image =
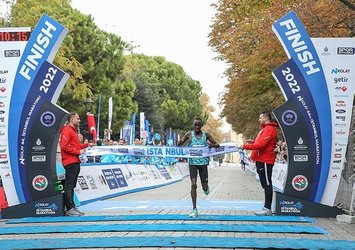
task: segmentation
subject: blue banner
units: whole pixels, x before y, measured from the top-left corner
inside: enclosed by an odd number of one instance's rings
[[[320,125],[313,98],[307,85],[299,69],[292,58],[274,71],[273,72],[273,76],[278,82],[288,100],[292,100],[298,107],[299,112],[302,114],[306,127],[299,129],[297,134],[291,136],[296,137],[293,144],[287,140],[289,161],[288,181],[290,184],[292,179],[303,171],[309,176],[314,176],[309,182],[312,191],[307,193],[310,195],[306,197],[302,196],[301,198],[313,201],[315,200],[315,196],[318,186],[321,169],[321,157],[322,147],[320,133]],[[304,143],[305,137],[310,136],[310,145],[305,145]],[[303,163],[301,164],[308,167],[304,169],[299,167],[297,163]],[[300,193],[296,193],[295,197],[299,197]],[[314,159],[309,159],[311,154]],[[300,150],[303,148],[307,148],[307,150]],[[297,142],[299,141],[304,141],[301,143]],[[280,120],[280,125],[283,123]],[[312,175],[308,172],[313,172]]]
[[[319,137],[321,138],[321,168],[318,188],[315,197],[315,202],[320,202],[324,191],[327,180],[331,155],[331,142],[332,138],[331,117],[331,110],[328,90],[322,67],[319,58],[311,40],[307,33],[305,28],[293,10],[273,24],[273,30],[278,37],[286,52],[289,58],[292,58],[300,71],[309,88],[314,101],[318,116],[320,127]]]
[[[26,102],[29,91],[35,78],[43,63],[46,61],[52,62],[55,55],[59,47],[67,32],[67,30],[60,24],[52,19],[47,15],[43,15],[36,27],[33,31],[22,56],[16,74],[10,103],[9,112],[11,114],[19,114],[15,115],[9,116],[9,135],[15,135],[8,138],[9,148],[9,155],[11,163],[12,172],[15,183],[16,190],[20,203],[24,203],[26,200],[20,180],[19,161],[22,165],[21,155],[18,150],[19,143],[17,135],[21,135],[24,131],[24,127],[20,127],[21,118],[25,108],[28,108]],[[40,82],[44,87],[46,87],[44,83]]]
[[[20,132],[17,136],[18,152],[17,152],[20,157],[18,159],[18,167],[20,175],[20,179],[25,196],[27,201],[31,200],[26,179],[28,166],[32,162],[26,162],[25,159],[29,131],[33,129],[33,124],[34,120],[37,116],[37,114],[42,105],[46,101],[51,101],[55,93],[60,93],[69,76],[55,66],[46,61],[42,65],[37,74],[30,89],[26,98],[20,119]],[[43,117],[43,121],[46,122],[46,117]],[[48,111],[48,116],[52,116]]]

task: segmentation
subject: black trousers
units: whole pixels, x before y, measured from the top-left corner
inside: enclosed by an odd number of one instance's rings
[[[65,167],[65,176],[64,195],[64,201],[66,208],[67,211],[75,207],[74,198],[74,189],[76,186],[77,181],[79,173],[80,173],[80,163],[74,163],[66,166]]]
[[[272,199],[273,194],[272,179],[272,174],[273,164],[269,164],[262,162],[256,162],[256,170],[258,174],[261,185],[264,190],[265,197],[264,206],[266,208],[271,209]]]

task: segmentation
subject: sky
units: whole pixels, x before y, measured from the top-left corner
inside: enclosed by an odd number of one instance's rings
[[[186,73],[194,79],[200,82],[202,87],[202,91],[210,97],[210,102],[216,109],[215,116],[219,114],[221,109],[218,105],[219,94],[223,92],[227,80],[222,76],[227,66],[224,62],[213,60],[216,55],[208,45],[208,35],[211,30],[212,19],[215,13],[215,9],[209,5],[218,2],[217,0],[98,0],[72,0],[72,7],[77,9],[84,14],[90,14],[94,19],[95,24],[102,29],[108,32],[116,34],[122,38],[124,42],[129,42],[136,46],[133,52],[153,56],[163,56],[169,61],[181,65]],[[228,125],[225,123],[224,130],[228,129]]]

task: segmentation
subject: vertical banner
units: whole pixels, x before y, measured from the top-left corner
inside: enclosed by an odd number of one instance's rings
[[[126,121],[124,124],[124,125],[120,132],[120,139],[124,139],[126,141],[127,145],[130,145],[132,140],[131,138],[132,134],[131,129],[132,131],[132,126],[130,121]]]
[[[145,129],[147,132],[147,136],[146,141],[149,142],[151,141],[150,128],[150,124],[148,119],[145,119]]]
[[[16,192],[15,183],[11,169],[8,144],[8,128],[9,112],[10,100],[13,88],[17,68],[26,45],[31,35],[31,29],[28,27],[6,28],[1,27],[0,30],[0,174],[8,201],[9,206],[20,203]]]
[[[112,97],[109,98],[108,113],[108,138],[110,141],[111,137],[111,128],[112,118],[113,108],[113,104]]]
[[[134,112],[132,115],[132,133],[131,140],[129,144],[130,145],[132,145],[134,143],[135,137],[135,133],[136,129],[135,131],[136,123],[136,115]]]
[[[143,136],[145,129],[145,117],[144,112],[140,112],[140,139],[141,139],[145,136]]]
[[[323,68],[329,92],[332,121],[331,119],[332,133],[331,158],[329,172],[325,189],[321,202],[323,204],[331,206],[334,204],[340,180],[342,170],[345,163],[345,156],[348,142],[355,87],[355,38],[312,38],[312,41],[317,51]]]
[[[10,100],[8,124],[11,124],[8,129],[8,134],[14,135],[8,138],[9,154],[9,163],[13,177],[18,202],[11,203],[10,205],[15,205],[19,203],[25,203],[32,200],[31,190],[36,186],[34,183],[29,183],[27,179],[27,170],[33,162],[26,159],[30,145],[29,136],[32,132],[33,126],[37,121],[38,113],[46,101],[52,102],[56,101],[68,77],[63,71],[51,64],[60,45],[68,31],[67,29],[47,15],[43,15],[32,33],[24,50],[17,68]],[[40,118],[45,125],[52,126],[57,121],[58,117],[49,109]],[[55,140],[52,133],[52,137],[40,139],[40,141],[51,140]],[[47,186],[39,192],[44,194]],[[39,178],[39,184],[43,179]],[[51,184],[51,180],[48,180],[48,184]],[[35,156],[34,159],[40,159]]]
[[[282,90],[287,102],[273,111],[285,136],[288,150],[288,173],[284,195],[277,194],[276,213],[287,214],[312,215],[317,214],[321,217],[334,216],[340,212],[334,205],[344,162],[349,133],[355,86],[355,66],[354,62],[355,56],[355,38],[310,38],[303,25],[294,12],[291,12],[273,24],[273,29],[287,53],[289,60],[274,71],[273,75]]]
[[[305,81],[313,98],[316,111],[318,115],[318,121],[314,121],[319,124],[320,130],[316,132],[319,139],[319,152],[320,168],[313,167],[315,177],[318,181],[317,186],[313,186],[312,197],[312,201],[319,203],[323,195],[328,176],[331,150],[332,133],[331,120],[331,113],[328,90],[321,63],[312,42],[303,25],[295,13],[292,11],[273,24],[273,30],[277,36],[285,50],[289,58],[292,58]],[[290,88],[295,92],[298,87],[296,81],[286,79]]]

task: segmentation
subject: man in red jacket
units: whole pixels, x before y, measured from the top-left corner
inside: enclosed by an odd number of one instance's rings
[[[66,208],[66,216],[80,216],[84,214],[78,210],[75,206],[74,199],[74,189],[76,186],[77,180],[80,170],[80,162],[79,155],[83,153],[85,148],[89,146],[89,144],[81,144],[79,137],[77,132],[80,124],[80,118],[77,112],[71,112],[68,117],[68,124],[64,126],[61,130],[60,141],[60,147],[61,151],[62,163],[65,169],[65,179],[64,196],[64,200]]]
[[[271,114],[265,111],[259,115],[259,121],[261,129],[256,138],[255,141],[248,140],[247,143],[242,146],[242,148],[248,150],[252,150],[251,156],[251,160],[256,161],[256,168],[262,188],[264,189],[265,198],[263,210],[255,213],[257,215],[271,215],[271,206],[273,193],[272,180],[272,171],[276,156],[274,150],[276,145],[277,135],[277,130],[278,124],[272,120]]]

